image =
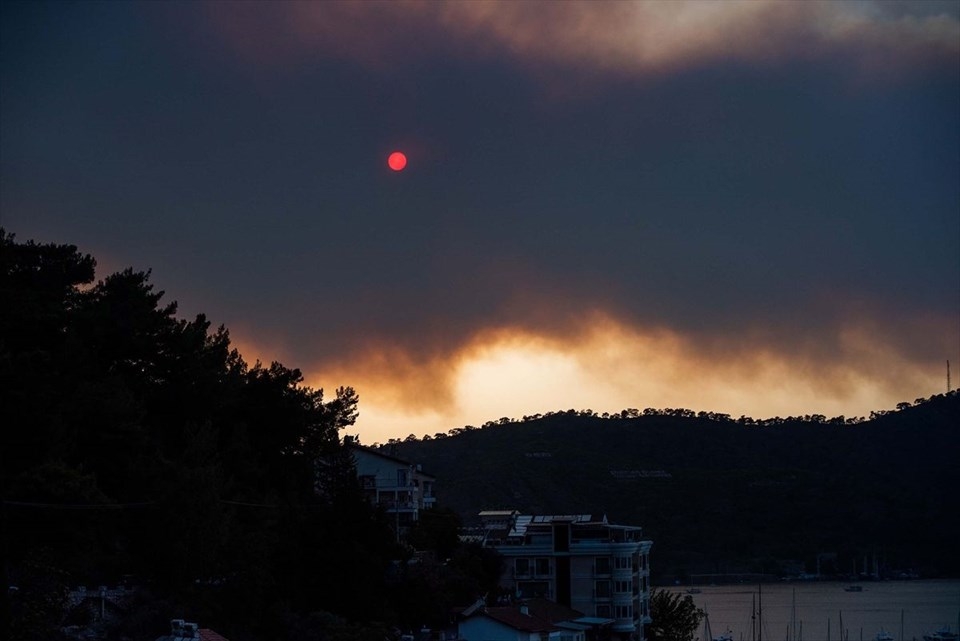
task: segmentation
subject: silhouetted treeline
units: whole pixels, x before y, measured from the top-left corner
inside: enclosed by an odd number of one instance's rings
[[[687,580],[694,574],[753,573],[795,576],[804,572],[842,579],[879,570],[881,577],[960,575],[960,555],[954,542],[960,523],[956,500],[960,479],[960,396],[956,391],[898,405],[895,411],[873,412],[867,421],[817,416],[752,420],[686,410],[630,410],[607,416],[571,410],[455,430],[441,438],[409,438],[382,446],[397,455],[418,462],[438,479],[436,490],[442,501],[468,519],[482,509],[518,509],[525,512],[607,514],[613,522],[642,526],[654,543],[650,561],[654,579],[660,581]]]
[[[696,411],[684,408],[644,409],[628,408],[618,412],[610,413],[606,412],[598,413],[590,409],[555,411],[525,415],[519,419],[503,417],[495,421],[488,421],[479,428],[471,425],[453,428],[445,432],[438,432],[433,435],[425,434],[419,437],[412,433],[403,439],[391,437],[385,445],[440,439],[480,429],[486,429],[535,421],[556,416],[569,416],[594,417],[610,420],[644,417],[676,417],[759,427],[765,427],[788,424],[842,425],[856,425],[879,418],[896,411],[901,411],[937,398],[943,395],[934,395],[929,398],[917,398],[912,402],[899,402],[894,410],[872,410],[869,416],[848,417],[840,415],[829,418],[825,415],[819,414],[783,417],[779,416],[757,419],[743,415],[733,419],[730,414],[705,411]],[[374,443],[371,447],[382,447],[381,443]]]
[[[362,498],[351,458],[338,433],[356,419],[358,399],[351,387],[339,388],[331,398],[304,385],[301,373],[275,362],[248,364],[230,344],[229,332],[199,315],[189,320],[176,317],[177,306],[151,285],[149,273],[128,269],[95,282],[93,258],[68,245],[22,243],[0,228],[0,491],[4,638],[57,640],[62,626],[90,624],[89,612],[68,604],[69,589],[124,585],[137,589],[103,630],[109,638],[154,639],[167,631],[170,618],[185,618],[216,629],[232,639],[383,639],[388,625],[421,625],[451,593],[449,580],[481,594],[486,584],[474,566],[484,555],[470,549],[445,550],[455,561],[428,581],[394,561],[411,557],[411,549],[400,547],[385,518]]]

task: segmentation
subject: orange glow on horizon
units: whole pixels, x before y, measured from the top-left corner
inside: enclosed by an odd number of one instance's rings
[[[340,367],[304,367],[308,383],[313,387],[351,385],[360,395],[360,419],[345,432],[359,436],[366,445],[412,434],[419,437],[470,425],[479,426],[502,417],[519,420],[525,416],[572,409],[614,413],[629,408],[682,408],[762,418],[823,414],[829,416],[868,416],[872,410],[892,409],[897,403],[940,392],[939,370],[929,371],[902,355],[863,339],[868,330],[846,329],[839,338],[844,352],[836,357],[778,352],[758,339],[755,344],[710,349],[683,335],[667,330],[629,327],[602,315],[592,319],[579,335],[553,339],[518,329],[483,331],[458,351],[424,364],[401,358],[404,352],[397,347],[367,355]],[[896,371],[896,376],[878,373]]]

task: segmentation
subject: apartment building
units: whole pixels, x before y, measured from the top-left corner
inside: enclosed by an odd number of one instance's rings
[[[601,620],[610,620],[611,636],[626,641],[646,641],[644,625],[651,622],[649,615],[650,582],[649,552],[654,542],[643,539],[641,527],[610,524],[605,516],[580,515],[523,515],[516,511],[485,511],[480,513],[484,545],[495,549],[505,558],[507,568],[501,583],[519,598],[543,597]]]
[[[434,487],[435,477],[423,472],[420,466],[377,450],[350,443],[348,446],[353,456],[360,485],[366,497],[373,503],[383,507],[388,514],[392,515],[399,537],[414,523],[419,520],[419,515],[423,510],[432,508],[435,504]]]

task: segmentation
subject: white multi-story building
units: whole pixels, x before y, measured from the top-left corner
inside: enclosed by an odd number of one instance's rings
[[[489,511],[479,513],[484,529],[484,545],[495,549],[506,559],[506,570],[501,584],[521,598],[544,597],[599,619],[613,619],[609,630],[622,640],[645,641],[644,625],[651,622],[649,615],[649,553],[653,542],[643,539],[641,527],[615,525],[608,522],[606,516],[576,515],[556,515],[544,516],[522,515],[515,511]]]
[[[351,443],[349,447],[354,459],[359,482],[365,495],[371,502],[384,508],[387,513],[392,516],[399,535],[419,519],[420,511],[434,507],[436,500],[433,491],[436,478],[423,472],[420,466],[376,450]]]

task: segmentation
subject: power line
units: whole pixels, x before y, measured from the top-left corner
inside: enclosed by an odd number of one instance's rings
[[[221,499],[218,501],[225,504],[249,507],[274,508],[278,508],[283,507],[277,504],[267,504],[237,501]],[[290,507],[303,507],[298,505],[294,505]]]
[[[29,507],[49,509],[80,510],[105,510],[135,508],[155,505],[156,501],[125,503],[100,503],[82,504],[50,503],[2,500],[2,504],[15,507]]]
[[[89,504],[55,503],[24,501],[0,500],[0,504],[13,507],[68,510],[113,510],[148,507],[158,505],[158,501],[150,501],[123,503],[93,503]],[[267,508],[276,509],[285,507],[294,508],[314,508],[319,506],[312,504],[289,504],[285,505],[260,503],[230,500],[218,499],[219,503],[230,505],[245,507]]]

